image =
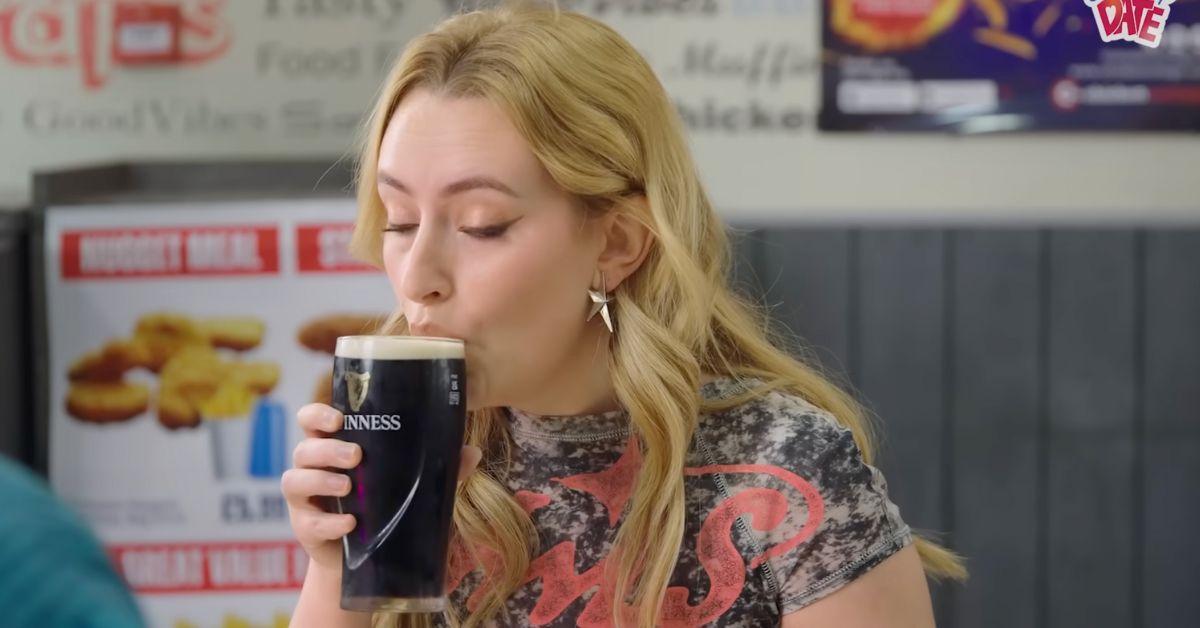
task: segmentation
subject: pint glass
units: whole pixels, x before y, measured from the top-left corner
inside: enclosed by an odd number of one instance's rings
[[[341,471],[350,476],[352,486],[349,495],[337,498],[338,511],[356,516],[356,528],[343,538],[341,609],[358,611],[435,612],[445,609],[444,581],[449,537],[466,416],[464,344],[461,340],[431,337],[366,335],[338,337],[334,359],[332,405],[345,415],[339,439],[359,444],[363,454],[357,468]]]

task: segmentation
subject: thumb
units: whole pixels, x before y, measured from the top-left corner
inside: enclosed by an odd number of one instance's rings
[[[482,457],[482,452],[480,448],[469,445],[463,447],[461,454],[458,481],[460,483],[466,480],[469,475],[474,472]]]

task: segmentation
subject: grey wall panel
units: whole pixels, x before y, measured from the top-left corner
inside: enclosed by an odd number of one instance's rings
[[[1200,232],[1157,232],[1147,233],[1146,246],[1144,420],[1144,475],[1137,489],[1144,492],[1137,536],[1143,544],[1144,598],[1139,624],[1151,628],[1200,626],[1200,590],[1196,578],[1200,556],[1200,438]]]
[[[972,579],[957,595],[953,625],[986,628],[1005,628],[1036,625],[1038,595],[1036,577],[1038,524],[1040,424],[1039,399],[1040,251],[1037,231],[986,231],[957,232],[953,239],[954,272],[951,281],[955,295],[952,356],[953,476],[954,539],[958,550],[968,556]]]
[[[1112,628],[1134,626],[1132,524],[1137,503],[1133,492],[1135,396],[1136,286],[1134,235],[1121,231],[1073,231],[1051,233],[1050,252],[1048,388],[1049,425],[1046,577],[1048,582],[1046,620],[1054,628]]]
[[[903,516],[917,529],[944,533],[942,540],[968,557],[969,584],[932,587],[939,626],[1166,627],[1200,625],[1200,601],[1193,578],[1199,561],[1200,481],[1200,231],[1062,230],[873,230],[767,227],[741,244],[743,286],[762,291],[777,320],[844,364],[858,393],[883,421],[882,466]]]
[[[804,345],[828,374],[843,378],[852,372],[849,360],[851,341],[851,289],[854,280],[851,256],[855,252],[851,231],[844,229],[814,229],[781,228],[768,230],[762,235],[761,264],[760,272],[766,285],[765,297],[775,317],[784,328],[799,336]]]
[[[941,489],[941,467],[950,461],[942,460],[942,438],[944,429],[943,360],[944,334],[943,305],[943,233],[936,231],[864,231],[860,251],[862,277],[858,289],[862,310],[858,328],[860,376],[858,385],[882,421],[885,441],[881,460],[896,498],[906,504],[905,515],[911,525],[939,529],[944,525]]]
[[[861,311],[856,322],[858,387],[882,420],[884,447],[878,463],[888,480],[889,492],[907,522],[917,530],[947,531],[951,526],[947,518],[945,485],[951,460],[947,455],[945,367],[945,234],[936,230],[868,230],[861,233],[858,251],[860,279],[857,289]],[[949,590],[933,590],[939,623],[945,625],[952,600]]]

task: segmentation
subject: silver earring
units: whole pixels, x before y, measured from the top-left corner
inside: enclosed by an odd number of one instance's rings
[[[600,312],[607,327],[611,334],[614,330],[608,305],[612,300],[611,296],[607,291],[606,284],[603,271],[601,271],[602,285],[602,291],[597,291],[589,288],[588,292],[592,302],[592,309],[586,320],[590,321],[594,317],[597,312]]]

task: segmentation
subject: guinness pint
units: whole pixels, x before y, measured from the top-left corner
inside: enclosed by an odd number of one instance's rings
[[[444,581],[450,528],[465,425],[466,402],[464,346],[461,340],[410,336],[344,336],[337,339],[333,369],[333,406],[345,415],[339,439],[360,444],[363,453],[360,465],[346,472],[353,484],[349,495],[337,498],[338,511],[355,515],[357,527],[343,538],[341,609],[358,611],[435,612],[445,609]]]

